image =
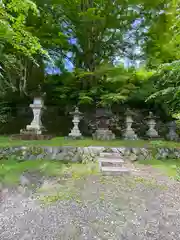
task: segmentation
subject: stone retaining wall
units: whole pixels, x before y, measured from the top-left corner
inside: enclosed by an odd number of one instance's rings
[[[137,160],[148,160],[153,158],[160,159],[175,159],[180,158],[180,149],[176,148],[137,148],[121,147],[117,148],[97,147],[93,146],[85,147],[72,147],[68,146],[54,147],[46,146],[48,147],[35,146],[31,147],[27,146],[22,146],[19,147],[0,148],[0,159],[5,159],[14,158],[20,160],[34,160],[39,159],[58,160],[62,160],[76,162],[81,161],[79,162],[95,161],[100,153],[104,151],[111,151],[120,153],[124,158],[124,160],[136,161]]]

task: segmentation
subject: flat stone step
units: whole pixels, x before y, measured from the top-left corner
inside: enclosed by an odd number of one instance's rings
[[[100,169],[103,171],[111,171],[118,172],[116,171],[123,172],[129,172],[130,170],[124,167],[113,167],[105,166],[107,167],[104,166]]]
[[[117,175],[130,174],[130,170],[126,168],[122,167],[101,167],[102,174],[105,175]]]
[[[98,158],[99,163],[100,162],[109,163],[124,163],[124,160],[120,158],[119,159],[117,158]]]
[[[101,154],[100,152],[100,157],[111,158],[121,158],[121,155],[118,153],[106,153],[102,152]]]

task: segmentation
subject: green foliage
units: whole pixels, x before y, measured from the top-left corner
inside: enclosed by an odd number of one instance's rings
[[[101,0],[86,1],[78,0],[74,1],[66,0],[23,0],[3,0],[0,4],[0,91],[2,99],[12,101],[22,97],[22,102],[27,102],[23,95],[29,95],[39,84],[44,87],[48,97],[48,104],[55,104],[64,108],[79,104],[87,106],[111,106],[115,104],[127,104],[131,106],[139,106],[149,108],[160,106],[168,112],[179,112],[179,106],[179,32],[180,28],[179,13],[179,1],[160,0],[154,1],[131,0],[125,1],[117,0],[113,1],[109,0],[99,1]],[[125,68],[120,62],[124,61],[128,59],[133,63],[140,61],[145,66],[138,69],[134,67]],[[48,74],[45,78],[45,65],[59,69],[61,73],[55,76]],[[67,62],[74,68],[71,73],[65,66]]]
[[[166,10],[161,15],[157,16],[157,21],[154,21],[153,27],[149,29],[148,33],[148,39],[145,43],[146,49],[146,53],[148,58],[147,65],[152,68],[153,67],[156,73],[154,75],[154,89],[155,91],[151,93],[147,100],[156,101],[160,101],[164,103],[169,113],[172,115],[179,112],[180,107],[179,96],[180,89],[179,80],[179,64],[180,54],[179,47],[180,41],[179,34],[180,30],[179,11],[180,2],[178,0],[170,2]]]
[[[109,105],[116,103],[122,103],[127,102],[132,94],[134,98],[139,97],[139,101],[144,101],[154,90],[151,83],[144,84],[138,79],[145,77],[145,79],[150,77],[152,71],[146,71],[136,74],[135,68],[127,70],[121,66],[114,67],[114,61],[123,59],[128,57],[131,61],[141,58],[139,55],[134,53],[134,49],[143,41],[145,46],[148,41],[145,41],[146,37],[150,42],[155,28],[157,30],[159,26],[167,28],[161,19],[160,13],[164,11],[167,16],[171,8],[171,4],[167,5],[167,1],[158,1],[153,3],[142,1],[129,1],[123,2],[120,0],[116,0],[115,4],[111,1],[107,0],[103,1],[95,0],[90,2],[86,1],[83,2],[79,0],[71,2],[63,0],[54,0],[53,10],[57,17],[59,17],[60,28],[69,42],[69,46],[63,48],[62,44],[56,45],[56,50],[59,49],[59,60],[62,56],[70,61],[74,68],[73,72],[69,76],[67,80],[67,72],[63,73],[59,78],[59,82],[50,79],[52,85],[54,81],[54,87],[51,88],[50,97],[56,96],[62,104],[66,103],[70,105],[78,104]],[[72,57],[67,56],[70,51]],[[152,90],[148,94],[150,85]],[[148,30],[145,34],[144,29],[147,28]],[[138,91],[143,87],[142,92]]]
[[[22,1],[18,0],[14,0],[8,1],[4,0],[0,6],[1,21],[0,22],[0,28],[2,32],[0,35],[2,40],[6,43],[10,44],[18,51],[29,57],[31,57],[35,54],[39,52],[43,53],[43,51],[38,38],[32,35],[30,31],[28,31],[28,27],[26,25],[27,18],[30,13],[34,14],[38,14],[38,10],[34,2],[30,0],[26,0]]]
[[[31,75],[29,65],[36,64],[40,63],[37,60],[37,55],[40,57],[47,56],[46,52],[41,45],[38,37],[33,33],[32,28],[33,26],[28,23],[29,16],[34,16],[36,19],[39,13],[38,9],[36,5],[33,1],[29,0],[14,0],[6,1],[8,0],[3,0],[0,5],[0,85],[1,97],[5,98],[4,97],[8,94],[12,94],[15,92],[19,92],[19,94],[26,93],[27,84],[30,73]]]
[[[151,67],[155,67],[155,68],[159,65],[165,63],[169,63],[175,60],[179,59],[179,51],[177,51],[178,43],[179,39],[178,38],[179,26],[178,22],[179,22],[178,18],[179,12],[179,0],[175,0],[177,1],[162,1],[160,6],[164,6],[159,13],[160,14],[154,14],[152,18],[149,19],[149,27],[148,25],[147,30],[145,33],[145,45],[144,43],[145,48],[144,48],[148,66]]]
[[[7,102],[1,102],[0,105],[0,123],[3,124],[8,122],[9,118],[10,118],[11,108],[9,107]]]
[[[155,86],[156,90],[152,95],[151,94],[147,100],[154,99],[160,99],[158,100],[165,102],[168,107],[170,113],[173,114],[180,111],[180,100],[179,102],[180,97],[180,90],[179,65],[179,61],[174,61],[174,62],[167,64],[160,65],[156,73],[156,77]]]

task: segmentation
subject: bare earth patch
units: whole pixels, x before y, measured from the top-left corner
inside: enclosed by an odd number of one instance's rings
[[[105,177],[98,175],[93,175],[86,177],[62,179],[46,179],[41,187],[34,191],[18,189],[1,192],[0,213],[0,240],[57,240],[90,240],[94,239],[113,240],[161,240],[180,240],[180,187],[179,183],[169,179],[150,167],[140,167],[134,172],[134,176],[114,177]]]

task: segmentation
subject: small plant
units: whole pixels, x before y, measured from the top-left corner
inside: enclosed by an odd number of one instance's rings
[[[113,152],[112,148],[107,147],[107,148],[104,149],[103,152],[108,153],[109,153]]]
[[[33,155],[39,155],[44,153],[44,152],[43,148],[39,147],[38,147],[33,146],[29,148],[29,152]]]
[[[150,142],[152,146],[156,147],[160,147],[164,145],[164,141],[160,140],[155,140],[157,141],[152,141]]]

